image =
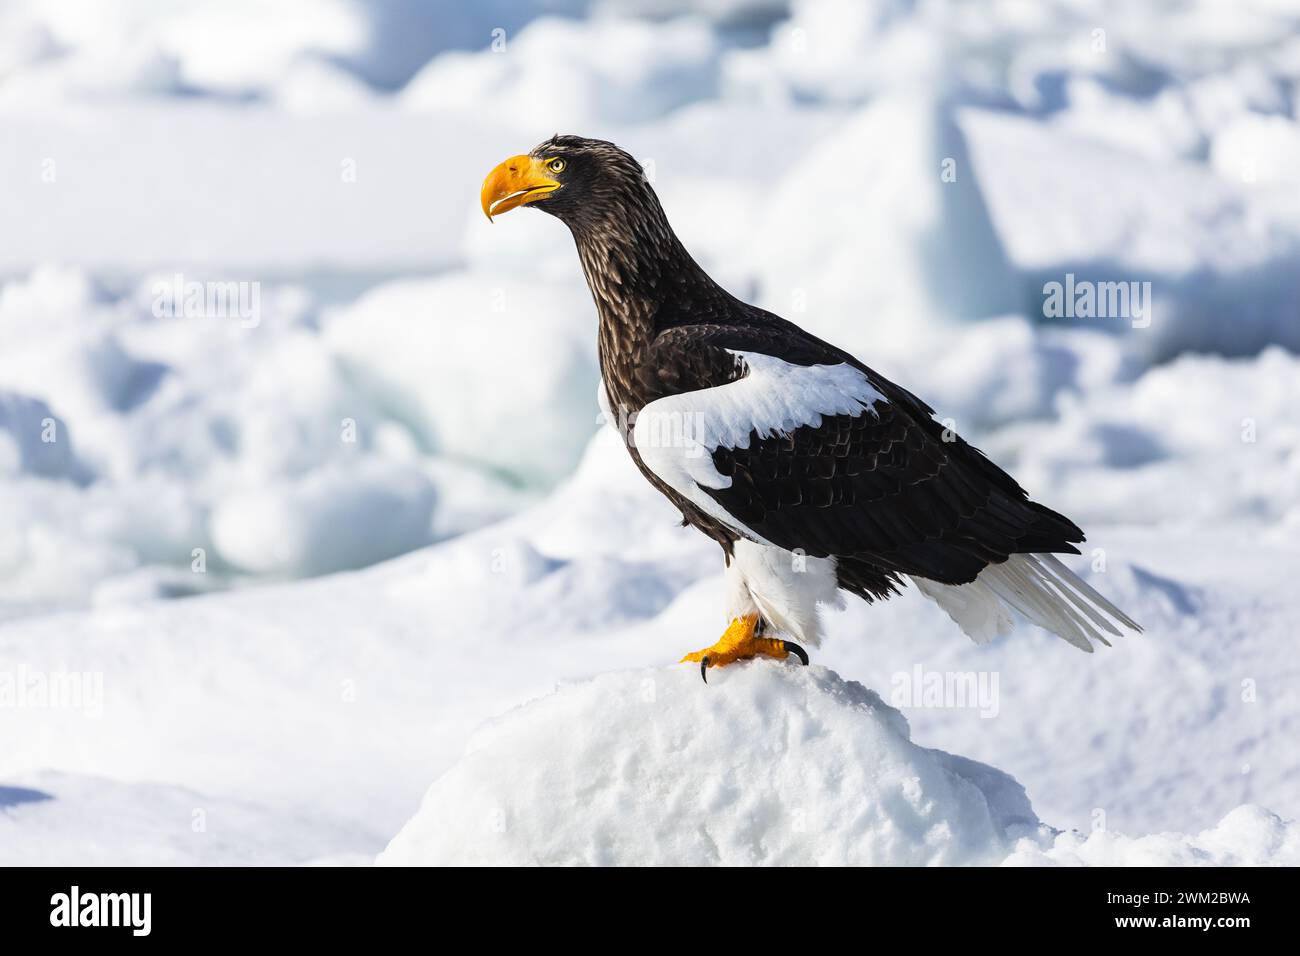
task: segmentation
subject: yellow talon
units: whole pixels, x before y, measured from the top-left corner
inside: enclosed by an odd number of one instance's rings
[[[680,662],[700,662],[702,675],[706,667],[724,666],[738,660],[761,656],[784,660],[792,652],[796,653],[803,663],[807,664],[807,655],[796,645],[781,639],[759,637],[755,634],[758,623],[758,615],[746,615],[732,620],[725,632],[713,646],[685,655]]]

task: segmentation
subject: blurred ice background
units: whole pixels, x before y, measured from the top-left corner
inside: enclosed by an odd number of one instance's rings
[[[1046,799],[1045,817],[1080,826],[1103,798],[1136,827],[1209,825],[1248,796],[1297,812],[1295,665],[1282,653],[1300,608],[1285,592],[1300,516],[1300,2],[1277,0],[1124,3],[1119,0],[484,0],[157,0],[0,1],[0,196],[0,617],[13,620],[0,641],[16,653],[45,641],[66,659],[95,639],[152,662],[117,677],[140,712],[112,731],[157,753],[68,742],[63,724],[32,733],[0,770],[60,769],[220,789],[233,764],[185,761],[196,740],[139,736],[181,691],[157,689],[161,673],[202,697],[222,673],[169,671],[170,633],[252,641],[276,588],[233,604],[141,603],[358,568],[442,541],[450,544],[294,601],[375,583],[358,620],[330,604],[318,614],[350,622],[326,640],[284,621],[279,654],[229,700],[250,729],[277,722],[253,701],[305,692],[288,677],[302,659],[342,654],[339,673],[405,674],[411,659],[357,665],[351,656],[419,620],[449,640],[538,620],[530,613],[487,622],[475,602],[530,607],[556,630],[590,613],[561,654],[530,650],[518,668],[448,690],[436,729],[413,719],[429,702],[410,687],[380,768],[333,808],[342,820],[379,814],[363,850],[393,831],[422,783],[457,754],[467,725],[555,679],[700,645],[693,629],[595,652],[586,632],[714,613],[689,582],[718,569],[704,543],[677,536],[647,557],[651,536],[611,530],[654,505],[622,471],[617,443],[596,440],[594,314],[566,230],[532,211],[489,225],[476,206],[486,170],[559,130],[614,140],[642,159],[682,240],[724,285],[842,345],[921,395],[1043,500],[1071,515],[1108,549],[1117,594],[1176,657],[1125,647],[1072,688],[1074,652],[1032,639],[979,660],[941,620],[909,605],[836,624],[850,676],[879,678],[914,661],[920,631],[957,666],[1057,668],[997,742],[948,713],[916,725],[1033,783],[1062,773],[1052,749],[1069,741],[1091,756],[1095,784]],[[1045,317],[1044,285],[1070,281],[1150,283],[1145,316]],[[1104,679],[1118,701],[1160,684],[1165,692],[1111,738],[1040,717],[1048,701],[1094,707]],[[234,284],[257,299],[255,315],[191,314],[161,301],[186,282]],[[262,785],[283,752],[269,747],[265,765],[241,765],[243,795],[310,800],[287,784]],[[1243,679],[1274,678],[1268,716],[1228,717]],[[370,618],[425,579],[428,561],[445,569],[410,617]],[[1199,735],[1214,778],[1180,790],[1184,742]],[[471,547],[516,570],[507,591],[463,562]],[[576,504],[599,480],[624,489],[623,510]],[[891,620],[914,635],[860,640]],[[205,741],[232,713],[198,715]],[[1150,759],[1150,779],[1114,795]],[[436,752],[405,764],[432,733]]]
[[[475,214],[476,184],[490,164],[559,130],[615,139],[644,159],[686,244],[733,288],[839,342],[926,395],[965,429],[1019,428],[1004,444],[1034,474],[1053,474],[1067,450],[1025,440],[1035,422],[1079,415],[1074,409],[1189,351],[1250,358],[1271,346],[1300,347],[1300,130],[1293,116],[1300,69],[1300,9],[1293,3],[807,2],[454,2],[303,0],[288,3],[88,1],[0,5],[0,102],[8,145],[0,159],[8,226],[0,237],[0,409],[5,541],[0,550],[0,597],[4,616],[354,568],[478,526],[535,499],[571,470],[594,427],[592,313],[566,234],[534,214],[492,229]],[[1196,428],[1152,417],[1119,425],[1073,424],[1065,483],[1091,484],[1089,467],[1147,466],[1198,452]],[[1043,284],[1069,272],[1081,280],[1151,282],[1150,328],[1118,318],[1065,320],[1043,333]],[[153,305],[174,280],[258,284],[257,325],[226,315],[155,316]],[[1250,514],[1297,521],[1295,456],[1267,502],[1191,502],[1199,517]],[[1151,517],[1150,502],[1104,501],[1107,517]],[[1218,361],[1181,374],[1217,378],[1238,367]],[[1057,502],[1097,512],[1096,489]],[[57,421],[58,443],[40,441],[46,420]],[[1258,388],[1284,388],[1282,370]]]

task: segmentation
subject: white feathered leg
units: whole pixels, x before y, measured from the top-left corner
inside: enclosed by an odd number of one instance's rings
[[[733,557],[727,569],[729,612],[734,619],[740,613],[758,613],[774,630],[788,635],[800,642],[818,647],[821,640],[819,606],[843,607],[843,598],[838,586],[834,559],[811,557],[768,545],[742,540],[736,543]]]

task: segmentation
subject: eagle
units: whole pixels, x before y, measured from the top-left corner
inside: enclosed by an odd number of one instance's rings
[[[644,477],[680,510],[684,521],[719,543],[724,555],[728,625],[714,645],[686,655],[707,681],[708,669],[755,657],[809,659],[803,645],[819,645],[821,606],[842,606],[844,591],[870,602],[888,598],[910,581],[978,644],[1009,633],[1014,611],[1083,651],[1139,625],[1063,564],[1057,554],[1078,554],[1085,535],[1069,518],[1031,499],[1011,476],[935,418],[931,406],[846,352],[770,312],[741,301],[717,284],[683,247],[639,162],[611,142],[558,134],[527,153],[504,160],[487,175],[480,203],[488,219],[524,205],[551,214],[569,227],[597,311],[601,406],[607,421],[620,423],[629,454]]]

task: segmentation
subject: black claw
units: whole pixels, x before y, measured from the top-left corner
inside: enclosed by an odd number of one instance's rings
[[[703,658],[702,657],[700,669],[703,681],[707,684],[707,668],[709,663],[709,659],[707,656]]]
[[[809,666],[809,657],[806,651],[799,645],[791,641],[786,640],[782,642],[783,647],[786,652],[795,654],[800,660],[803,666]]]

